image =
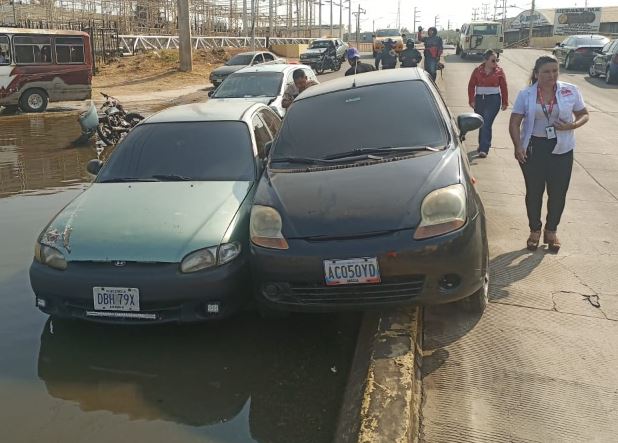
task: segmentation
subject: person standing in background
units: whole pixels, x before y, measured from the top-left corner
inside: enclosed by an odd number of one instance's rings
[[[424,55],[425,59],[425,71],[427,71],[435,82],[439,63],[443,52],[443,43],[442,38],[437,35],[437,28],[431,26],[428,30],[428,36],[423,38],[423,41],[425,45]]]

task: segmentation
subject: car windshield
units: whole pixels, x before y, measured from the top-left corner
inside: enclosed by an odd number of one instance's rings
[[[609,40],[605,38],[577,38],[575,44],[575,46],[604,46]]]
[[[498,25],[496,24],[485,24],[481,25],[474,25],[473,28],[473,32],[471,32],[475,35],[497,35],[498,33]]]
[[[333,42],[332,41],[324,40],[319,40],[317,41],[313,41],[310,46],[309,48],[311,49],[322,48],[329,48],[333,46]]]
[[[189,180],[198,181],[252,181],[255,177],[254,156],[248,127],[245,123],[236,121],[210,121],[204,122],[158,123],[140,125],[130,132],[118,146],[97,178],[97,182],[150,181],[168,180],[173,181]]]
[[[448,144],[448,135],[445,128],[445,124],[430,90],[421,80],[401,82],[388,83],[339,91],[300,100],[291,107],[287,114],[278,137],[272,149],[272,161],[296,157],[319,159],[332,158],[338,154],[360,149],[364,150],[387,147],[406,147],[423,146],[443,148]]]
[[[251,64],[252,58],[253,60],[253,55],[251,54],[240,54],[233,57],[227,62],[225,64],[229,66],[234,66],[247,65]]]
[[[249,73],[236,73],[229,76],[220,86],[216,91],[214,95],[215,98],[239,98],[262,97],[275,97],[279,95],[283,76],[281,72],[251,72]]]
[[[389,37],[400,36],[400,34],[399,30],[395,29],[382,29],[384,30],[380,30],[376,31],[376,36],[379,37]]]

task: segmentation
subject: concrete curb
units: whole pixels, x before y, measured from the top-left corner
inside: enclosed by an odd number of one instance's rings
[[[417,441],[418,433],[421,379],[420,374],[422,330],[422,309],[413,307],[380,313],[368,313],[364,316],[358,339],[334,441],[338,443],[404,443]]]

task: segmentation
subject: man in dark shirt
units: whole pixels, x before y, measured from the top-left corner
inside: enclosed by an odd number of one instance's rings
[[[412,39],[408,39],[406,43],[406,49],[400,53],[399,58],[402,68],[415,67],[421,62],[422,58],[421,54],[415,47],[414,41]]]
[[[349,63],[351,67],[345,72],[345,76],[353,75],[358,74],[375,71],[375,69],[372,65],[360,62],[361,57],[360,54],[356,48],[350,48],[347,52],[347,58]]]
[[[428,36],[423,39],[425,46],[425,69],[430,75],[435,82],[436,76],[440,61],[440,58],[443,52],[443,43],[442,38],[437,35],[437,29],[431,26],[428,30]]]
[[[397,54],[395,50],[396,44],[390,37],[384,42],[384,46],[382,50],[377,56],[375,60],[375,68],[379,69],[380,61],[382,64],[382,69],[392,69],[396,68],[397,62]]]

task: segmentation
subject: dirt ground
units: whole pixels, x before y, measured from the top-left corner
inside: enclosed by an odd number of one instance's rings
[[[177,50],[170,50],[152,51],[133,56],[123,57],[108,64],[97,66],[97,73],[93,78],[93,98],[97,98],[101,91],[115,96],[136,94],[161,91],[192,85],[209,84],[209,74],[237,53],[246,51],[246,47],[242,49],[232,48],[209,50],[197,50],[193,52],[193,72],[187,73],[178,71],[179,57]]]

